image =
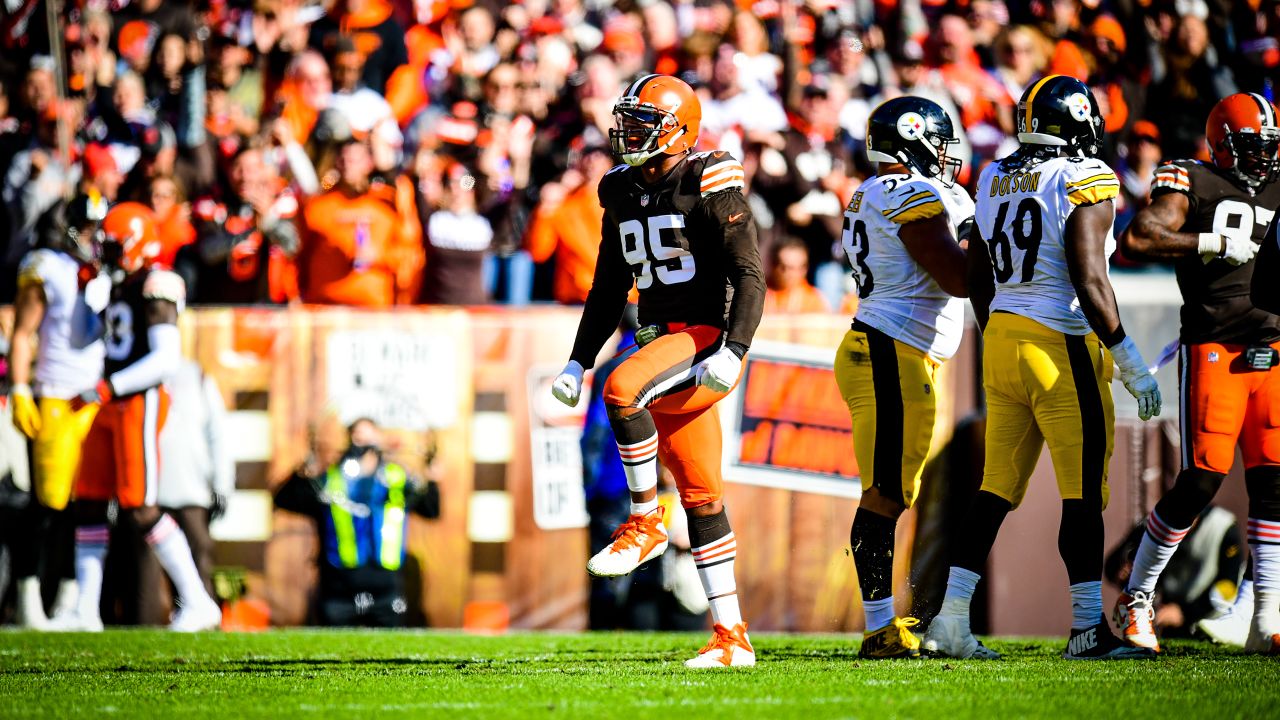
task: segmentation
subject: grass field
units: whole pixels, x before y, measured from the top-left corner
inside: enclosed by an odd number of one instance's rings
[[[0,717],[164,717],[169,719],[308,716],[312,717],[609,718],[879,718],[1108,717],[1277,718],[1280,660],[1240,655],[1197,643],[1170,643],[1165,655],[1151,662],[1071,663],[1058,659],[1063,640],[993,640],[987,644],[1007,654],[1005,661],[857,661],[854,636],[755,635],[760,666],[738,671],[688,671],[679,663],[706,640],[701,634],[514,634],[496,638],[432,632],[282,631],[260,634],[178,636],[160,631],[140,630],[91,635],[46,635],[0,632]]]

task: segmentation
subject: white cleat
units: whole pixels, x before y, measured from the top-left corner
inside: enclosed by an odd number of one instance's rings
[[[48,629],[50,621],[45,614],[39,579],[35,576],[21,579],[18,586],[15,622],[18,626],[24,629],[42,631]]]
[[[648,561],[661,556],[668,546],[668,536],[663,521],[663,509],[660,507],[644,515],[632,515],[614,531],[612,543],[590,559],[587,565],[588,573],[600,577],[617,577],[629,574]]]
[[[219,629],[222,619],[222,613],[219,605],[211,598],[206,595],[192,601],[188,604],[180,605],[169,626],[170,630],[176,632],[198,632]]]
[[[1247,653],[1255,654],[1280,655],[1280,624],[1273,621],[1261,622],[1255,617],[1252,623],[1244,648]]]
[[[1121,637],[1126,644],[1132,647],[1148,649],[1156,653],[1161,651],[1153,624],[1155,615],[1152,595],[1136,589],[1132,595],[1122,592],[1117,599],[1113,612],[1113,621],[1117,629],[1121,631]]]
[[[1200,620],[1195,626],[1196,631],[1205,636],[1214,643],[1238,647],[1244,647],[1248,639],[1253,611],[1251,603],[1247,608],[1242,607],[1238,609],[1233,605],[1224,613],[1216,617]]]
[[[731,667],[749,667],[755,665],[755,654],[747,633],[747,624],[742,622],[729,629],[720,624],[714,626],[713,635],[707,645],[702,648],[697,656],[686,661],[684,666],[694,669],[711,669]]]
[[[964,659],[994,660],[1002,658],[1000,654],[984,646],[971,632],[967,619],[953,615],[939,614],[930,623],[921,647],[922,653],[927,655],[942,656]]]
[[[103,632],[104,628],[101,618],[95,614],[91,616],[82,616],[79,612],[73,611],[56,616],[49,624],[47,630],[53,632]]]

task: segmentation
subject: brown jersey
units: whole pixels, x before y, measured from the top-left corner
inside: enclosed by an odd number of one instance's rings
[[[633,282],[639,293],[639,324],[663,324],[708,325],[726,330],[725,341],[749,346],[762,314],[765,292],[755,222],[742,191],[744,176],[741,164],[722,150],[689,155],[660,182],[652,185],[643,182],[640,169],[620,164],[603,177],[597,193],[605,212],[596,268],[571,358],[590,368],[601,346],[614,331]]]
[[[181,306],[185,300],[185,287],[181,279],[172,271],[152,269],[133,274],[112,288],[110,303],[103,312],[105,353],[104,377],[108,378],[136,362],[151,352],[149,332],[152,322],[148,306],[155,301],[169,301]]]
[[[1181,338],[1184,343],[1270,343],[1280,339],[1280,317],[1256,308],[1249,297],[1256,262],[1235,266],[1222,259],[1205,262],[1199,254],[1181,258],[1174,266],[1184,302],[1181,312]],[[1194,234],[1212,232],[1227,236],[1242,237],[1261,244],[1280,200],[1280,183],[1270,183],[1254,193],[1231,175],[1211,165],[1192,160],[1180,160],[1161,165],[1157,170],[1151,192],[1152,199],[1167,193],[1178,192],[1187,196],[1189,206],[1181,232]]]

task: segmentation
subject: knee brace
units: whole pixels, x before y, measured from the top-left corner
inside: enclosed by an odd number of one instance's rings
[[[1272,466],[1263,466],[1245,470],[1245,475],[1247,492],[1249,499],[1249,517],[1262,520],[1280,521],[1280,467]]]
[[[1175,529],[1188,528],[1212,501],[1225,478],[1224,474],[1193,467],[1183,470],[1178,476],[1173,487],[1156,504],[1155,511],[1166,524]]]

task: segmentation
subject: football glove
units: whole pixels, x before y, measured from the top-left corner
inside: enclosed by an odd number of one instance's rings
[[[719,393],[728,392],[736,382],[741,371],[741,357],[727,344],[700,364],[696,371],[696,377],[697,383]]]
[[[577,361],[571,360],[565,367],[561,374],[552,383],[552,394],[559,400],[570,407],[574,407],[578,404],[582,388],[584,369]]]
[[[112,283],[110,276],[105,272],[98,275],[85,284],[83,292],[85,304],[95,314],[101,313],[109,305]]]
[[[12,406],[12,420],[15,427],[25,436],[33,441],[41,429],[42,422],[39,410],[33,396],[30,386],[25,384],[11,386],[10,395]]]
[[[98,380],[97,385],[92,389],[84,392],[72,398],[69,402],[70,409],[74,412],[78,412],[90,404],[97,404],[102,405],[110,401],[114,394],[111,385],[106,379]]]
[[[1145,421],[1160,414],[1162,402],[1158,384],[1148,368],[1132,338],[1127,337],[1109,349],[1119,368],[1121,380],[1126,388],[1137,400],[1140,418]]]
[[[1254,258],[1261,247],[1247,238],[1237,238],[1212,232],[1200,233],[1198,249],[1203,259],[1207,262],[1215,258],[1220,258],[1225,260],[1229,263],[1237,266],[1245,264]]]

